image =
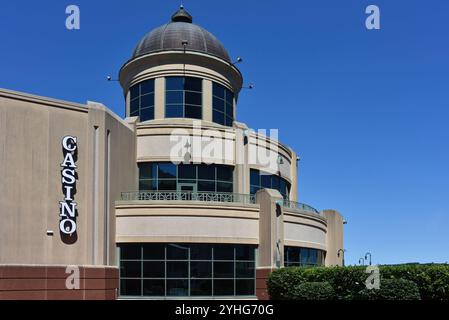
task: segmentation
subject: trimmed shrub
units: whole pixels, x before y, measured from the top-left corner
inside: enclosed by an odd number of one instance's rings
[[[421,299],[417,284],[413,281],[402,279],[383,279],[380,281],[380,285],[379,289],[365,289],[360,292],[359,299],[370,300],[419,300]]]
[[[379,299],[379,292],[374,292],[371,290],[366,291],[365,282],[369,275],[365,273],[366,267],[360,266],[351,266],[347,267],[323,267],[309,268],[293,267],[283,268],[272,272],[267,282],[268,286],[268,292],[271,298],[276,300],[289,299],[296,299],[296,290],[299,285],[308,282],[328,282],[333,289],[334,293],[334,299],[341,300],[368,299]],[[385,283],[385,290],[396,290],[400,292],[405,289],[406,294],[400,299],[414,299],[419,297],[415,293],[415,286],[409,282],[401,281],[406,280],[411,281],[417,286],[420,298],[424,300],[449,300],[449,264],[409,264],[407,265],[397,265],[379,266],[381,281],[381,288],[383,287],[382,283]],[[389,299],[394,297],[394,294],[382,291],[383,299]],[[400,280],[391,282],[387,280]]]
[[[408,264],[404,265],[400,265],[380,266],[380,272],[383,279],[403,279],[410,280],[416,283],[420,293],[421,299],[426,300],[449,300],[449,265],[445,264]]]
[[[290,300],[295,299],[295,288],[305,282],[328,282],[333,289],[335,299],[342,300],[351,300],[356,298],[361,290],[365,288],[364,282],[367,276],[363,267],[318,267],[312,268],[291,267],[279,269],[271,273],[268,279],[268,292],[271,298],[277,300]]]
[[[271,273],[267,281],[268,288],[268,292],[271,298],[277,300],[289,300],[293,299],[294,293],[294,287],[306,281],[303,275],[304,269],[300,268],[281,268]]]
[[[305,282],[294,287],[292,299],[296,300],[333,300],[334,296],[334,291],[331,285],[327,282]]]

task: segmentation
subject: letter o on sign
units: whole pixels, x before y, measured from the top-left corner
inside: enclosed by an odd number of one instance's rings
[[[69,235],[75,232],[76,230],[76,224],[73,220],[69,219],[65,219],[60,221],[60,231],[64,233]]]

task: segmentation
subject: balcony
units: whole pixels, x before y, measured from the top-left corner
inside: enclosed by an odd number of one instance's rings
[[[131,192],[121,192],[121,201],[197,201],[204,202],[229,203],[252,204],[256,204],[256,196],[251,194],[224,193],[216,192],[166,191],[135,191]],[[282,206],[286,208],[298,210],[313,214],[321,215],[318,210],[306,204],[283,199]]]

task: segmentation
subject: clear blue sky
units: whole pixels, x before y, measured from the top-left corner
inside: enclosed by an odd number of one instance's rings
[[[223,42],[232,57],[242,56],[245,61],[239,65],[247,83],[254,82],[256,89],[242,92],[238,106],[237,119],[254,128],[280,128],[280,140],[297,151],[301,158],[299,165],[299,199],[320,209],[336,208],[349,220],[345,228],[346,262],[354,265],[367,251],[372,251],[374,263],[431,262],[449,262],[449,2],[441,0],[373,1],[356,0],[272,1],[212,1],[184,0],[184,5],[193,16],[195,22],[212,32]],[[4,1],[0,9],[0,87],[83,103],[89,100],[101,102],[120,115],[124,115],[124,100],[118,83],[104,81],[108,73],[117,76],[119,68],[130,56],[135,45],[146,32],[166,22],[179,5],[181,1]],[[81,31],[65,30],[65,7],[70,4],[78,4],[81,10]],[[374,3],[381,8],[381,31],[365,30],[365,7]]]

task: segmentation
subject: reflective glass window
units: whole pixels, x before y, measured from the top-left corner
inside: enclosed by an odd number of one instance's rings
[[[284,198],[288,198],[290,187],[290,183],[284,179],[276,175],[271,174],[262,172],[256,169],[250,169],[250,193],[255,194],[259,190],[264,188],[268,188],[278,190]]]
[[[180,183],[194,185],[191,191],[206,192],[233,193],[233,182],[234,166],[207,164],[182,164],[176,165],[170,162],[149,163],[139,163],[139,191],[173,191],[178,190]]]
[[[303,266],[307,267],[316,266],[320,266],[324,265],[325,252],[321,250],[312,248],[293,247],[289,246],[284,246],[284,266]]]
[[[166,84],[165,101],[165,118],[185,118],[202,119],[202,79],[191,77],[166,77],[165,80]]]
[[[141,244],[119,244],[120,255],[120,296],[150,296],[154,297],[175,296],[255,296],[255,246],[248,245],[167,243]],[[133,258],[136,260],[128,260],[123,258]]]
[[[154,79],[150,79],[141,82],[131,87],[129,92],[130,98],[130,105],[129,116],[138,116],[141,122],[154,119]]]
[[[223,86],[217,83],[213,82],[213,86],[212,95],[213,93],[212,105],[213,113],[212,111],[213,122],[223,125],[228,126],[232,126],[234,119],[234,96],[232,92]]]

